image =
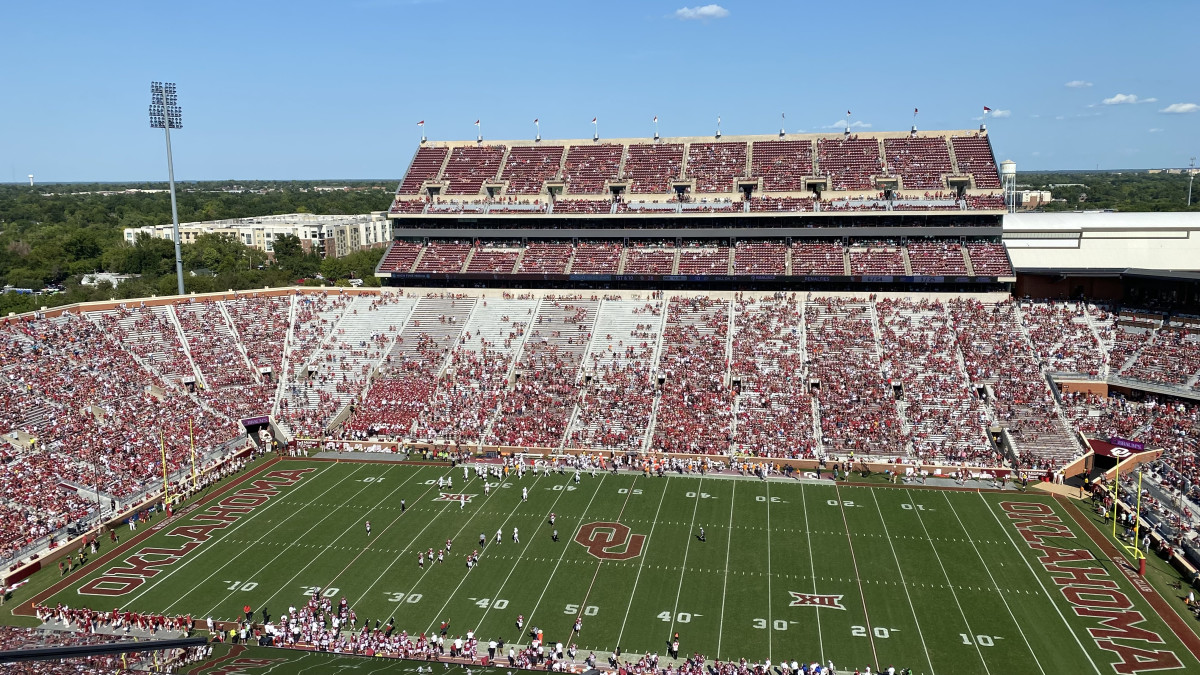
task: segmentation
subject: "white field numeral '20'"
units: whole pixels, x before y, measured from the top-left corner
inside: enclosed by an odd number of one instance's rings
[[[875,638],[884,639],[891,637],[891,633],[898,632],[899,629],[876,626],[872,631]],[[859,637],[868,637],[868,628],[863,626],[851,626],[852,636]]]

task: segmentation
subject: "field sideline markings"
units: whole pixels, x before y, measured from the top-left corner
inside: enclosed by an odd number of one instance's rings
[[[495,555],[494,557],[502,559],[513,559],[514,563],[508,574],[504,579],[495,593],[491,596],[493,599],[502,597],[503,590],[511,577],[524,558],[525,553],[534,540],[534,537],[529,537],[520,554],[516,556]],[[488,614],[492,608],[494,603],[490,603],[476,625],[476,632],[477,634]],[[551,506],[551,511],[547,513],[552,513],[559,500],[568,491],[564,489],[559,492]],[[604,476],[601,476],[600,483],[603,483]]]
[[[669,631],[669,635],[673,636],[675,633],[674,629],[676,616],[678,615],[678,603],[681,595],[683,580],[686,574],[686,560],[689,551],[695,525],[695,516],[697,512],[700,499],[700,488],[703,482],[703,476],[696,488],[692,518],[688,531],[688,540],[685,548],[682,565],[683,569],[681,572],[674,606],[671,619],[671,625]],[[769,573],[769,561],[768,563],[768,575]]]
[[[1039,660],[1037,654],[1028,640],[1017,618],[1009,605],[1003,592],[996,581],[988,563],[970,538],[968,530],[948,497],[948,492],[942,492],[948,506],[963,530],[980,560],[992,583],[994,589],[1000,597],[1032,657],[1042,674],[1047,675]],[[914,510],[919,516],[919,510],[915,508],[915,504],[912,500],[911,492],[908,494],[910,503],[914,503]]]
[[[1036,572],[1026,556],[1022,547],[1018,545],[1008,530],[984,497],[982,493],[978,493],[985,506],[1009,539],[1013,547],[1025,563],[1031,574],[1041,587],[1049,602],[1053,606],[1071,635],[1075,640],[1081,651],[1089,661],[1097,675],[1103,674],[1092,658],[1091,654],[1084,647],[1075,631],[1067,620],[1061,609],[1048,590],[1040,577]]]
[[[409,548],[419,539],[433,522],[438,519],[448,510],[449,506],[456,502],[449,501],[438,511],[436,516],[428,518],[426,524],[417,534],[413,536],[408,545],[401,552],[407,552]],[[392,568],[402,557],[403,553],[393,557],[391,561],[385,569],[368,587],[359,598],[355,601],[354,606],[359,606],[361,603],[375,586]],[[402,600],[407,598],[419,582],[421,578],[418,578],[411,588],[403,594]],[[464,490],[471,482],[469,479],[464,485]],[[492,494],[490,494],[485,498],[484,502],[491,498]],[[501,489],[497,486],[496,494]],[[447,474],[455,468],[451,467]],[[471,518],[466,521],[470,522]]]
[[[315,562],[317,561],[319,556],[312,556],[307,564],[297,572],[283,585],[277,590],[265,601],[258,603],[262,607],[267,607],[271,601],[275,599],[283,589],[288,587],[306,570]],[[380,502],[384,502],[390,499],[398,491],[406,485],[414,478],[422,473],[421,471],[412,471],[408,478],[398,483]],[[350,532],[355,530],[352,528],[347,528],[332,541],[338,542]],[[363,488],[359,489],[359,494],[368,487],[375,484],[373,481],[372,483],[364,483]],[[323,586],[322,589],[331,587],[333,582],[331,581]],[[361,555],[361,550],[350,563],[352,564],[353,560],[357,560],[359,555]],[[389,467],[383,470],[385,473],[393,467]],[[373,541],[377,540],[379,536],[382,536],[382,531]],[[349,503],[354,503],[353,500],[348,500]],[[330,511],[331,514],[337,511],[335,510]],[[338,547],[344,550],[347,547]],[[368,547],[371,545],[368,542]]]
[[[840,487],[835,481],[834,485],[840,510],[843,517],[844,527],[850,550],[853,565],[862,603],[864,615],[864,620],[867,625],[868,631],[867,635],[871,645],[874,663],[879,664],[873,633],[873,626],[869,618],[865,594],[863,587],[863,581],[857,565],[856,556],[854,552],[852,540],[843,502],[840,492]]]
[[[543,590],[535,604],[533,609],[527,619],[526,623],[533,627],[532,620],[544,597],[547,589],[551,586],[551,583],[562,561],[566,554],[568,547],[563,547],[563,552],[561,553],[555,566],[543,587]],[[595,498],[599,493],[605,479],[609,475],[606,471],[602,477],[601,483],[590,499],[588,504],[581,513],[580,517],[581,521],[588,513]],[[630,486],[626,495],[626,503],[629,497],[633,492],[633,488],[639,476],[635,475],[634,479]]]
[[[952,585],[950,591],[968,632],[972,635],[975,634]],[[949,574],[934,544],[929,540],[930,547],[941,570],[948,583],[953,584]],[[914,513],[916,513],[918,520],[927,539],[929,538],[929,532],[920,513],[912,499],[911,492],[906,495],[913,506]],[[978,641],[973,641],[978,657],[979,657],[985,673],[991,674]],[[874,500],[886,534],[888,529],[876,494],[872,490],[872,496]],[[889,535],[889,545],[891,545],[894,557],[896,557],[898,570],[900,565]],[[917,626],[919,634],[921,634],[921,629],[918,621]],[[904,584],[905,588],[906,596],[908,596],[907,584]],[[903,572],[900,572],[902,582],[904,581]],[[914,620],[916,620],[915,606],[914,609]],[[927,659],[929,658],[928,651],[926,650]],[[924,645],[923,633],[922,636],[922,644]],[[909,600],[911,606],[911,597]]]
[[[455,597],[474,568],[473,568],[463,575],[459,583],[452,592],[448,595],[447,599],[443,605],[435,615],[426,632],[432,633],[434,627],[438,621],[437,617],[442,616],[446,608]],[[507,525],[526,500],[522,499],[516,505],[501,524],[500,529],[507,529]],[[556,491],[559,493],[552,504],[550,509],[553,509],[559,498],[567,492],[566,487],[570,485],[572,478],[568,476],[567,480],[563,483],[564,489]],[[526,549],[537,536],[536,531],[527,538]],[[548,521],[549,515],[553,511],[547,511],[540,524],[543,524]],[[482,558],[489,548],[495,548],[495,546],[490,547],[485,546],[478,556]],[[541,477],[536,475],[534,482],[530,487],[535,486]],[[489,601],[489,609],[491,604]]]
[[[650,532],[647,538],[646,546],[643,548],[642,553],[630,598],[621,626],[616,643],[619,647],[626,626],[628,618],[640,579],[641,574],[647,557],[647,551],[653,540],[654,524],[652,524]],[[658,507],[655,516],[655,521],[661,511],[661,507],[665,500],[665,495],[669,487],[671,477],[668,476],[664,486]]]
[[[597,578],[604,561],[602,560],[597,562],[597,566],[592,579],[581,603],[576,618],[577,620],[582,617],[591,591]],[[632,484],[631,483],[620,511],[615,522],[619,522],[628,503],[630,498],[634,493],[633,485],[636,483],[637,477],[636,475]],[[572,642],[577,633],[573,627],[569,637]],[[664,495],[666,488],[664,485]]]
[[[722,643],[724,618],[729,571],[730,546],[731,547],[734,510],[734,504],[736,493],[736,488],[737,482],[735,481],[731,492],[730,503],[731,504],[729,529],[727,532],[727,547],[723,582],[722,601],[718,634],[718,640],[715,658],[719,660],[720,656],[720,648]]]
[[[810,561],[810,575],[813,580],[813,593],[817,595],[818,591],[815,569],[815,559],[813,555],[811,537],[810,535],[806,535],[807,544]],[[819,610],[815,612],[818,637],[819,651],[819,661],[825,661],[825,656],[823,642],[823,635],[820,617],[821,613]],[[802,482],[800,487],[801,497],[801,502],[804,514],[805,529],[808,530],[809,520],[805,492],[803,483]]]
[[[260,511],[244,514],[249,517],[241,518],[232,528],[223,529],[220,537],[214,541],[210,541],[208,546],[200,548],[195,555],[186,557],[177,565],[171,565],[166,574],[154,580],[143,590],[135,596],[121,603],[126,608],[130,608],[137,600],[148,592],[155,589],[164,581],[170,578],[180,570],[201,557],[205,553],[219,547],[221,543],[239,529],[278,504],[286,502],[288,497],[294,496],[298,490],[290,490],[283,498],[269,503]],[[313,475],[301,488],[313,484],[315,479],[321,476],[336,464],[329,464],[326,468]],[[193,523],[204,511],[199,511],[178,522],[185,523]],[[279,527],[298,511],[296,511],[278,524],[260,536],[264,536]],[[318,498],[341,482],[340,481],[319,494]],[[188,595],[200,585],[196,584],[187,593]],[[185,594],[176,596],[178,598],[184,597]]]
[[[326,514],[314,523],[300,535],[296,537],[291,546],[281,551],[266,563],[260,566],[250,578],[254,578],[266,570],[270,569],[273,563],[288,552],[289,548],[296,545],[326,520],[335,514],[338,513],[339,509],[328,510]],[[232,596],[237,591],[230,591],[219,601],[203,615],[210,615]],[[241,556],[240,553],[223,566],[206,577],[203,581],[207,581],[219,572],[225,569],[229,563]],[[374,481],[369,483],[363,483],[361,487],[354,493],[353,497],[356,497],[369,487],[377,484]],[[359,469],[357,469],[337,483],[340,484],[349,478],[358,474]],[[334,539],[335,542],[351,530],[345,530]],[[346,503],[354,503],[353,498],[349,498]],[[298,574],[298,573],[286,583],[291,583]],[[278,591],[270,597],[274,598]],[[305,567],[311,564],[312,559]],[[248,547],[245,551],[252,550]],[[267,606],[264,602],[261,606]]]

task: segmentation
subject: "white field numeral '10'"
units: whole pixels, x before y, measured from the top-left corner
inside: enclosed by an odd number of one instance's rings
[[[959,633],[964,645],[971,645],[975,644],[984,647],[990,647],[994,646],[994,640],[1000,640],[1004,638],[997,636],[992,636],[980,634],[973,637],[967,634]]]
[[[252,591],[258,586],[257,582],[248,581],[244,582],[240,581],[224,581],[223,583],[229,584],[226,590],[233,591]]]

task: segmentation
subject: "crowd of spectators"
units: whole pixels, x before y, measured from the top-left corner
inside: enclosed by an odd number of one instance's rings
[[[943,303],[929,300],[883,299],[876,303],[883,359],[881,365],[884,376],[895,386],[899,385],[903,392],[901,407],[910,431],[909,436],[913,453],[924,462],[934,460],[992,465],[1002,459],[990,447],[986,434],[988,415],[977,392],[972,390],[958,357],[957,340]]]
[[[726,377],[728,371],[729,301],[702,296],[672,298],[668,304],[658,376],[661,381],[652,446],[657,451],[704,454],[725,454],[730,450],[733,394]]]
[[[870,455],[896,456],[905,454],[906,438],[900,422],[894,393],[882,374],[870,302],[837,298],[821,298],[806,303],[805,316],[810,379],[818,382],[818,397],[823,445],[826,452],[839,457]]]
[[[812,458],[817,449],[814,431],[812,403],[803,358],[799,303],[796,294],[777,294],[756,299],[739,294],[735,302],[731,373],[739,394],[734,441],[736,451],[762,457]]]
[[[567,440],[570,447],[600,448],[618,451],[640,451],[650,425],[655,395],[654,360],[661,322],[662,300],[654,299],[646,302],[625,301],[606,302],[598,319],[592,348],[583,368],[591,377],[584,377],[576,421]],[[609,312],[620,313],[620,318],[614,318]]]
[[[545,301],[540,304],[516,365],[515,381],[504,393],[496,419],[491,429],[489,441],[495,445],[537,447],[561,447],[577,398],[577,377],[584,354],[591,339],[599,303],[588,301]]]

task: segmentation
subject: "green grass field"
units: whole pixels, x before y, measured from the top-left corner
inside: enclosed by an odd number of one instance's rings
[[[335,599],[346,597],[361,619],[394,620],[409,632],[429,631],[449,619],[453,635],[475,629],[482,638],[501,637],[518,645],[529,641],[514,626],[518,613],[545,631],[547,640],[575,641],[584,654],[594,649],[603,661],[617,644],[625,652],[666,651],[668,638],[678,631],[682,650],[721,659],[832,660],[841,670],[865,665],[911,667],[914,673],[1135,673],[1152,669],[1200,672],[1200,664],[1116,566],[1070,517],[1070,509],[1043,495],[873,487],[715,477],[604,475],[574,484],[572,474],[513,479],[485,494],[478,478],[464,484],[461,468],[287,460],[265,469],[312,469],[300,480],[218,530],[172,563],[160,552],[141,559],[167,561],[124,595],[81,594],[144,548],[178,549],[191,539],[168,533],[181,526],[214,525],[198,518],[215,500],[166,525],[113,560],[92,567],[44,602],[237,619],[244,604],[277,617],[317,588]],[[1097,615],[1081,616],[1007,515],[1013,508],[1045,511],[1070,530],[1041,540],[1045,545],[1092,552],[1112,589],[1145,619],[1138,624],[1162,642],[1128,631],[1105,633]],[[454,543],[448,562],[417,567],[417,551],[441,548],[448,537]],[[483,532],[489,540],[477,567],[468,572],[465,560]],[[1095,606],[1122,609],[1121,600],[1083,593]],[[470,494],[467,505],[437,499],[441,492]],[[441,476],[453,476],[454,488],[442,491],[434,483]],[[560,541],[552,541],[549,513],[556,513]],[[590,548],[574,539],[581,530],[597,541]],[[1117,671],[1111,663],[1133,659],[1136,666]],[[583,618],[582,632],[571,635],[575,617]],[[629,527],[632,536],[624,538],[613,522]],[[520,543],[512,543],[513,527],[520,529]]]

